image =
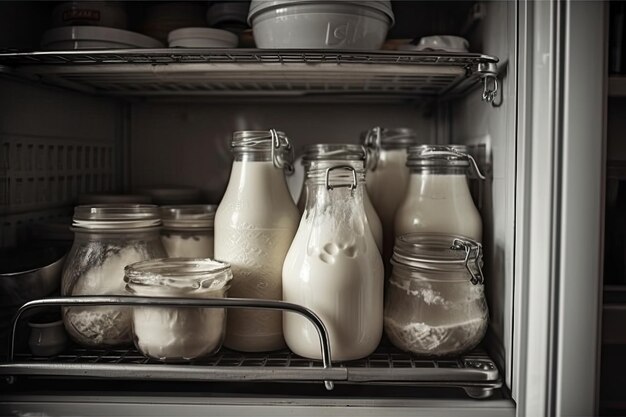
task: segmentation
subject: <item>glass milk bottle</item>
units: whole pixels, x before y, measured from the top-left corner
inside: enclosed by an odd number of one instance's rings
[[[474,160],[469,154],[466,145],[421,145],[409,148],[407,165],[410,170],[410,178],[405,197],[397,210],[395,222],[395,232],[396,236],[417,232],[426,232],[459,235],[480,242],[482,238],[482,220],[470,194],[467,175],[471,163],[479,177],[484,179]]]
[[[315,144],[304,147],[304,154],[302,158],[305,171],[305,177],[313,160],[335,162],[346,161],[365,161],[366,157],[366,151],[364,147],[360,145],[350,144]],[[378,249],[382,254],[383,231],[381,222],[368,196],[367,191],[363,195],[363,199],[366,215],[366,219],[374,237]],[[307,184],[305,181],[298,205],[301,213],[304,212],[308,194]]]
[[[233,279],[228,296],[282,300],[282,283],[281,272],[284,259],[297,229],[300,216],[286,186],[285,171],[292,172],[293,168],[291,164],[292,148],[285,134],[273,130],[267,131],[234,131],[231,144],[234,160],[228,186],[216,213],[214,222],[215,256],[217,260],[231,264]],[[251,352],[276,350],[284,347],[282,328],[282,315],[280,311],[240,310],[234,309],[228,312],[225,346],[232,349]]]
[[[325,324],[329,333],[332,359],[340,361],[362,358],[372,353],[378,345],[382,336],[383,294],[384,273],[381,257],[366,219],[364,203],[364,167],[362,161],[346,161],[313,160],[305,181],[310,194],[296,235],[285,260],[283,268],[283,300],[304,306],[315,312]],[[284,312],[283,328],[287,344],[292,351],[300,356],[317,359],[321,357],[319,338],[315,329],[306,319],[292,313]]]
[[[368,151],[367,172],[367,193],[381,221],[383,229],[383,258],[388,275],[390,271],[389,261],[392,255],[394,242],[394,222],[396,210],[405,197],[409,174],[406,164],[408,147],[417,144],[417,135],[414,130],[407,128],[384,128],[376,127],[367,132],[364,142]]]

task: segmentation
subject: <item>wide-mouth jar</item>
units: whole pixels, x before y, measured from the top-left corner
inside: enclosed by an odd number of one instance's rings
[[[387,288],[384,317],[385,331],[391,342],[400,349],[424,356],[445,356],[461,354],[475,347],[484,337],[488,324],[488,308],[484,294],[482,266],[482,247],[480,243],[461,236],[430,233],[413,233],[397,237],[392,260],[393,269]]]
[[[143,306],[132,308],[132,322],[133,340],[138,350],[148,357],[165,362],[182,362],[200,359],[216,352],[221,346],[225,334],[226,312],[223,308],[186,307],[183,303],[178,307]],[[164,258],[135,263],[125,268],[126,291],[133,295],[148,297],[165,297],[206,299],[211,298],[225,298],[232,279],[231,268],[229,264],[206,258]]]
[[[121,295],[125,294],[124,275],[125,266],[139,261],[166,256],[159,234],[161,223],[158,207],[154,205],[132,204],[104,204],[96,205],[76,206],[71,229],[74,233],[74,242],[66,261],[62,277],[61,293],[65,296],[92,296]],[[63,307],[63,319],[67,331],[74,341],[82,345],[96,347],[115,346],[131,343],[131,324],[129,307],[121,306],[99,306],[95,307]]]

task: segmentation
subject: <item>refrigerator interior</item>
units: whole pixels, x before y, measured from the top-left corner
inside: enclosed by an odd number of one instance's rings
[[[231,83],[219,94],[193,94],[192,89],[170,88],[182,72],[169,73],[155,64],[153,93],[116,90],[115,82],[106,80],[106,73],[73,78],[78,84],[96,86],[95,92],[74,92],[76,84],[32,74],[28,79],[0,65],[0,128],[0,246],[12,246],[29,241],[29,225],[70,215],[78,194],[97,192],[127,192],[144,186],[179,185],[201,188],[206,202],[218,203],[227,183],[231,161],[227,143],[233,130],[278,128],[287,132],[297,151],[305,144],[329,142],[358,142],[362,132],[374,126],[402,126],[417,129],[423,143],[468,143],[487,179],[483,182],[472,180],[473,194],[484,224],[486,290],[490,312],[490,329],[483,345],[498,366],[505,386],[494,398],[477,404],[496,413],[514,412],[510,398],[513,382],[513,328],[516,161],[516,112],[517,4],[509,1],[480,3],[460,2],[439,6],[425,2],[394,2],[400,27],[394,30],[408,37],[411,17],[434,30],[464,31],[471,45],[471,51],[498,57],[499,93],[493,104],[481,100],[481,83],[457,96],[435,98],[401,93],[392,87],[387,94],[367,94],[366,89],[348,93],[321,91],[302,96],[272,93],[279,81],[263,83],[251,69],[249,85],[241,76],[242,89],[255,90],[253,94],[238,94]],[[183,389],[225,396],[240,395],[251,397],[295,395],[305,397],[311,403],[346,405],[358,397],[381,397],[376,406],[384,405],[382,398],[405,397],[422,407],[438,407],[464,396],[435,389],[371,389],[365,386],[341,387],[331,396],[321,386],[269,384],[263,388],[253,384],[207,384],[200,388],[185,384]],[[0,24],[3,39],[9,39],[11,47],[22,49],[35,48],[39,34],[32,30],[36,23],[44,28],[50,5],[34,2],[27,5],[1,5]],[[173,386],[154,384],[144,389],[127,382],[117,386],[92,384],[90,390],[171,392]],[[31,30],[10,24],[31,17]],[[386,73],[382,65],[383,83],[403,82]],[[56,386],[60,392],[77,388],[68,381]],[[34,393],[47,388],[38,381],[26,393]],[[185,399],[190,404],[201,399]]]

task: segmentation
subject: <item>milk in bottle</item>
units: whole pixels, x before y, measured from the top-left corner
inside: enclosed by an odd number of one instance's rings
[[[365,138],[365,145],[368,150],[367,165],[367,193],[381,221],[383,230],[383,258],[387,275],[391,272],[389,261],[392,255],[394,242],[394,222],[396,211],[405,196],[408,182],[409,172],[406,166],[408,146],[418,144],[417,135],[414,130],[406,128],[383,128],[377,127],[369,131]]]
[[[233,278],[229,296],[282,300],[282,283],[281,272],[284,259],[295,234],[300,216],[287,188],[284,170],[291,169],[291,145],[283,132],[267,131],[234,131],[231,147],[234,155],[234,160],[228,187],[215,215],[215,259],[231,264]],[[224,345],[232,349],[250,352],[275,350],[284,347],[282,328],[282,316],[280,311],[249,310],[230,309],[227,316],[227,327]]]
[[[327,326],[333,360],[351,360],[367,356],[375,350],[382,336],[383,292],[384,274],[382,260],[366,218],[363,199],[364,189],[363,161],[324,161],[311,161],[306,181],[309,193],[305,210],[296,235],[287,255],[283,268],[283,300],[304,306],[315,312]],[[304,357],[321,359],[319,338],[315,328],[305,318],[285,311],[283,325],[286,343],[293,352]]]
[[[426,232],[459,235],[481,243],[482,235],[482,220],[470,194],[467,175],[471,162],[478,174],[482,176],[465,146],[461,145],[421,145],[409,148],[407,165],[410,170],[410,177],[405,197],[397,211],[395,221],[395,236],[418,232]]]

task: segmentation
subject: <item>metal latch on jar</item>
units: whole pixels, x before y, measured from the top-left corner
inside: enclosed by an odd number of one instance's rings
[[[333,190],[334,188],[338,188],[347,187],[351,190],[356,189],[357,185],[357,176],[356,171],[353,167],[346,165],[340,165],[342,166],[337,166],[326,169],[325,178],[325,185],[327,190]],[[341,170],[352,171],[352,183],[334,185],[330,184],[330,173],[335,170]]]
[[[450,249],[455,250],[464,250],[465,252],[464,264],[471,277],[470,281],[473,285],[482,284],[484,283],[484,277],[481,266],[482,262],[482,245],[476,242],[463,239],[455,238]]]
[[[376,170],[380,153],[382,131],[381,127],[375,127],[368,131],[365,138],[364,142],[364,146],[366,151],[365,162],[365,168],[372,171]]]
[[[472,167],[480,179],[485,180],[486,178],[482,173],[479,168],[477,163],[472,155],[454,150],[453,148],[447,148],[449,149],[444,151],[440,150],[427,150],[422,152],[421,156],[434,156],[451,156],[459,158],[466,159],[471,163]]]
[[[269,131],[272,143],[271,148],[271,158],[275,167],[284,170],[287,175],[292,175],[295,171],[293,166],[294,152],[289,140],[286,136],[279,135],[275,129],[270,129]],[[287,157],[284,157],[286,153]]]

